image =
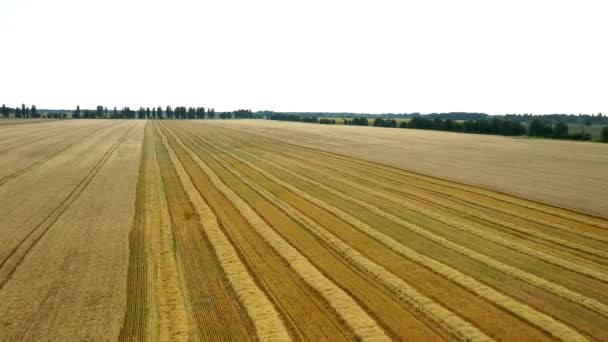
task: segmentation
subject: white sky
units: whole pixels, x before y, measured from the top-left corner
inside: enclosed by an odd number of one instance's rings
[[[455,0],[436,1],[241,0],[193,1],[187,0],[0,0],[0,102],[8,105],[35,104],[40,108],[63,108],[104,106],[211,106],[219,110],[243,109],[289,111],[415,112],[476,111],[492,113],[608,113],[608,1],[534,1]]]

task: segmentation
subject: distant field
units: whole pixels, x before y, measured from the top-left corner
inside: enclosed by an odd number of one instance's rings
[[[567,179],[572,186],[591,187],[589,171],[597,167],[596,181],[605,186],[606,154],[595,144],[569,144],[586,147],[586,154],[565,145],[553,147],[552,142],[424,131],[419,136],[416,131],[245,120],[157,121],[72,120],[33,125],[17,130],[0,126],[0,260],[0,341],[31,340],[94,340],[151,341],[222,340],[385,341],[497,340],[576,341],[608,339],[608,219],[590,215],[407,170],[403,166],[417,164],[468,177],[500,172],[498,161],[507,165],[517,158],[538,158],[525,169],[528,184],[546,185],[539,178],[541,165],[552,167],[553,149],[572,154],[560,161],[564,169],[543,175],[555,182]],[[369,155],[403,163],[401,169],[373,162]],[[504,172],[498,175],[506,185],[514,183]],[[577,162],[579,173],[571,174],[569,164]],[[582,163],[599,157],[598,164]]]

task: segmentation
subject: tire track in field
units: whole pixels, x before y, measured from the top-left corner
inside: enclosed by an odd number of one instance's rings
[[[40,136],[37,137],[33,139],[28,139],[29,137],[24,138],[24,140],[28,140],[24,143],[18,142],[6,148],[0,150],[0,154],[4,153],[13,149],[27,146],[37,142],[43,140],[57,136],[62,134],[65,132],[57,132],[57,133],[50,135],[48,135],[44,133]]]
[[[234,132],[237,135],[249,134],[259,139],[268,141],[273,146],[287,146],[309,153],[319,153],[331,158],[351,163],[375,168],[386,171],[399,176],[411,178],[445,187],[479,195],[501,202],[554,216],[595,227],[604,229],[608,229],[608,223],[605,223],[605,218],[589,214],[577,212],[567,208],[557,207],[552,205],[506,193],[495,190],[490,190],[455,181],[447,181],[443,179],[407,170],[404,170],[381,164],[361,160],[311,147],[306,147],[261,135],[227,127],[219,127],[214,125],[212,127]],[[240,140],[237,138],[233,137],[234,140]],[[445,184],[448,182],[452,184]]]
[[[226,150],[223,150],[208,142],[203,138],[197,137],[202,141],[241,162],[264,176],[275,183],[282,186],[290,191],[329,213],[334,215],[365,234],[381,243],[395,252],[427,268],[461,286],[492,303],[534,325],[555,337],[565,341],[585,341],[587,338],[570,327],[537,310],[477,281],[477,280],[433,259],[421,254],[373,228],[338,208],[310,195],[296,187],[279,179],[266,171]],[[245,177],[242,173],[240,177]]]
[[[129,236],[129,261],[128,265],[126,295],[127,302],[122,326],[119,335],[118,341],[146,341],[151,332],[148,328],[146,321],[154,313],[154,309],[149,315],[146,310],[151,304],[150,298],[153,294],[154,290],[153,284],[148,281],[148,274],[151,270],[148,269],[148,257],[145,249],[146,221],[146,199],[147,167],[148,148],[145,136],[140,159],[139,175],[136,189],[135,212]]]
[[[27,127],[19,127],[22,125],[26,124],[49,123],[57,121],[61,121],[60,120],[54,119],[34,120],[29,122],[22,122],[2,123],[2,121],[6,119],[0,119],[0,128],[5,128],[10,129],[14,129],[9,131],[6,133],[11,133],[16,131],[23,130],[27,129]],[[0,133],[4,133],[5,132],[0,132]]]
[[[71,126],[65,125],[60,126],[54,126],[49,128],[45,127],[40,127],[34,130],[30,130],[20,135],[8,137],[4,136],[0,136],[0,145],[6,145],[6,143],[13,143],[9,147],[1,149],[0,154],[16,148],[24,147],[44,139],[54,137],[59,135],[65,133],[64,131],[69,130]],[[56,131],[60,131],[53,134],[49,135],[49,130]]]
[[[581,305],[603,316],[608,318],[608,306],[596,300],[580,294],[565,287],[542,278],[530,273],[503,263],[495,259],[462,246],[422,228],[414,224],[410,223],[375,206],[350,196],[326,185],[306,177],[304,175],[288,169],[280,165],[245,151],[240,152],[267,164],[273,168],[286,173],[298,179],[315,186],[344,200],[364,208],[369,211],[415,233],[427,239],[488,266],[536,287],[546,290],[574,303]],[[328,176],[326,177],[334,181],[336,180]]]
[[[172,132],[168,130],[181,148],[185,150],[205,173],[213,183],[235,206],[240,211],[250,224],[289,264],[301,277],[308,284],[315,289],[326,299],[336,312],[352,329],[360,339],[389,340],[384,332],[378,325],[347,293],[326,277],[302,255],[271,228],[252,208],[221,180],[217,174],[193,152]]]
[[[25,124],[43,123],[48,122],[59,121],[59,119],[36,119],[22,118],[16,119],[18,118],[11,118],[15,121],[7,123],[2,123],[1,122],[0,127],[5,126],[9,126]],[[1,121],[2,120],[7,120],[5,119],[0,119],[0,123]],[[17,120],[24,120],[22,121],[16,121]]]
[[[19,138],[24,137],[24,134],[36,134],[47,131],[49,129],[67,128],[71,126],[65,124],[59,125],[54,125],[49,128],[42,125],[41,126],[23,127],[18,129],[14,129],[9,131],[3,128],[3,125],[0,124],[0,144],[3,144]]]
[[[108,149],[96,164],[72,190],[65,199],[46,216],[44,220],[33,229],[15,246],[4,260],[0,264],[0,291],[12,276],[27,254],[37,243],[63,214],[67,209],[80,195],[86,188],[98,172],[118,147],[125,139],[135,126],[132,126]]]
[[[467,225],[447,218],[430,210],[415,206],[395,196],[377,191],[352,181],[348,181],[343,178],[332,176],[333,181],[337,182],[375,196],[393,203],[412,211],[440,222],[456,229],[470,234],[535,258],[565,269],[603,282],[608,284],[608,274],[589,267],[585,265],[578,264],[557,256],[551,255],[520,243],[495,235],[485,233]],[[315,173],[317,169],[305,165],[300,162],[301,167]],[[288,157],[296,158],[293,154]],[[325,173],[322,177],[328,177]]]
[[[217,218],[211,209],[204,201],[192,182],[187,172],[162,131],[157,127],[157,131],[173,163],[182,185],[198,214],[202,225],[231,284],[254,324],[259,338],[263,340],[290,340],[290,337],[274,306],[256,284],[240,259],[235,249],[221,230],[217,222]]]
[[[4,185],[4,184],[13,179],[30,171],[43,164],[62,153],[79,142],[79,138],[71,143],[48,155],[21,169],[15,172],[0,179],[0,186]],[[97,126],[88,131],[100,130]]]
[[[420,312],[428,319],[433,322],[453,336],[461,340],[469,341],[488,341],[493,340],[470,323],[419,292],[415,288],[380,265],[369,259],[301,212],[252,181],[245,175],[211,152],[204,150],[207,154],[261,196],[277,207],[287,215],[322,241],[326,241],[334,250],[365,272],[371,275],[394,293],[415,312]],[[222,152],[226,152],[218,148]]]

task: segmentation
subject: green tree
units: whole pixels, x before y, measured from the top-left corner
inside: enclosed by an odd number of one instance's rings
[[[157,108],[157,119],[162,119],[162,108],[163,107],[159,106]]]
[[[21,107],[21,114],[24,118],[28,118],[27,117],[26,107],[25,104],[22,104]]]
[[[31,110],[31,117],[34,118],[39,118],[39,113],[38,115],[37,109],[35,105],[32,105]]]
[[[96,117],[98,118],[102,118],[104,113],[103,106],[99,105],[96,108]]]
[[[197,107],[196,110],[196,118],[199,119],[204,119],[205,117],[205,111],[204,107]]]
[[[538,119],[534,119],[530,124],[528,130],[528,135],[530,136],[541,137],[549,137],[553,135],[553,130],[551,126],[546,124],[540,120]]]
[[[73,112],[72,117],[76,119],[80,118],[81,114],[81,110],[79,105],[77,105],[77,107],[75,111]]]
[[[122,112],[123,112],[121,116],[124,118],[129,119],[134,119],[136,115],[136,113],[135,111],[130,109],[130,107],[124,107]]]
[[[601,131],[601,141],[604,142],[608,142],[608,126],[604,126]]]
[[[567,125],[563,123],[559,122],[557,123],[556,123],[553,130],[554,132],[554,137],[559,139],[563,139],[568,138],[569,133],[569,129]]]
[[[15,117],[18,118],[22,118],[22,109],[20,107],[16,107],[15,110]]]

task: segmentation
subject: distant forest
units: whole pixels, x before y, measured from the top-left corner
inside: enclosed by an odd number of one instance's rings
[[[527,135],[531,137],[577,140],[586,141],[591,140],[591,135],[583,130],[571,133],[568,124],[558,121],[554,123],[541,117],[535,117],[528,121],[520,121],[512,116],[499,117],[495,116],[486,116],[481,119],[460,119],[442,118],[439,114],[434,116],[428,115],[418,115],[408,118],[393,118],[382,116],[360,116],[352,118],[342,117],[343,125],[366,126],[419,129],[465,133],[516,136]],[[302,116],[290,114],[271,114],[267,117],[272,120],[313,123],[336,124],[336,119],[320,118],[314,116]],[[600,141],[608,143],[608,126],[604,126],[601,130]]]
[[[400,114],[395,114],[391,113],[385,114],[346,113],[316,112],[285,112],[259,111],[255,114],[268,117],[279,114],[284,115],[290,115],[303,117],[310,117],[349,118],[364,117],[390,119],[410,119],[418,117],[422,117],[432,119],[436,118],[462,121],[467,120],[489,120],[496,118],[508,120],[512,120],[524,123],[528,123],[534,120],[540,120],[544,122],[554,124],[559,122],[567,124],[596,125],[608,125],[608,116],[601,113],[595,114],[515,114],[491,115],[484,113],[458,112],[437,113],[423,114],[418,113]]]

